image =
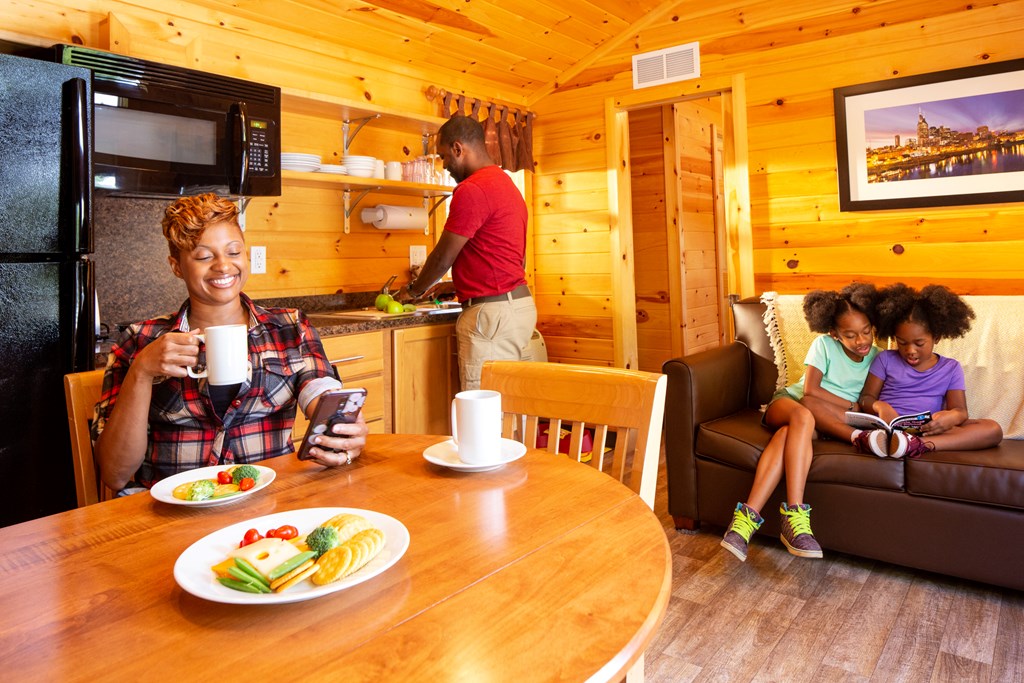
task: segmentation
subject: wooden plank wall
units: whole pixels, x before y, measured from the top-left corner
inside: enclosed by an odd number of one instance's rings
[[[1014,204],[841,213],[838,204],[832,89],[842,86],[1024,57],[1024,1],[975,6],[937,0],[930,2],[879,3],[865,11],[836,8],[828,20],[808,21],[805,16],[823,3],[745,3],[744,11],[708,9],[701,19],[649,29],[623,48],[628,53],[702,39],[702,80],[678,86],[679,93],[700,92],[700,82],[744,75],[748,108],[749,165],[756,290],[795,292],[840,287],[857,278],[883,283],[901,280],[917,285],[943,281],[964,294],[1024,293],[1024,243],[1019,227],[1024,219],[1024,205]],[[605,359],[611,361],[610,312],[606,312],[609,289],[594,273],[604,273],[614,258],[593,235],[605,233],[609,222],[604,137],[605,99],[631,90],[630,73],[621,66],[625,54],[609,54],[607,60],[616,69],[599,62],[564,89],[536,102],[535,149],[538,153],[536,220],[539,234],[560,237],[537,262],[537,281],[549,284],[542,292],[541,325],[546,335],[591,335],[594,348],[607,342]],[[736,34],[737,19],[752,27],[747,34]],[[664,98],[671,87],[652,88],[652,97]],[[548,348],[557,349],[566,345],[555,338]]]
[[[422,116],[439,116],[439,100],[429,101],[425,95],[431,85],[479,97],[514,103],[524,100],[515,88],[468,75],[454,67],[446,72],[420,70],[415,62],[384,59],[373,50],[386,50],[384,39],[374,40],[377,19],[365,17],[365,49],[344,48],[309,36],[288,15],[288,3],[262,3],[250,10],[251,3],[192,2],[146,3],[135,0],[11,0],[4,5],[0,39],[39,45],[71,43],[342,99],[386,110]],[[383,194],[369,194],[354,212],[350,234],[342,232],[344,213],[341,191],[322,184],[285,181],[281,197],[252,199],[247,211],[247,243],[267,246],[268,273],[251,276],[246,289],[251,296],[263,297],[375,290],[392,274],[399,274],[398,286],[407,280],[410,244],[433,245],[434,238],[415,231],[381,231],[361,223],[359,209],[377,204],[422,205],[421,199]],[[337,163],[343,149],[340,119],[308,111],[283,110],[282,151],[317,153],[327,163]],[[389,131],[368,125],[357,135],[350,152],[391,160],[408,160],[422,153],[422,139],[418,133]],[[323,21],[352,21],[335,14],[337,8],[323,7]],[[443,225],[444,207],[436,215],[435,225]],[[432,49],[425,43],[417,49]]]

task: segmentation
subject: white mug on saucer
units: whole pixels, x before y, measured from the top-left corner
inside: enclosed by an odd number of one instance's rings
[[[452,412],[451,416],[453,440],[457,447],[459,458],[463,463],[474,465],[486,465],[499,463],[501,459],[501,427],[502,421],[501,396],[499,392],[488,390],[471,390],[457,393],[452,403]]]
[[[196,335],[205,346],[206,368],[197,373],[191,367],[187,368],[188,375],[193,378],[206,377],[211,385],[224,385],[241,384],[246,380],[248,372],[248,326],[243,324],[206,327],[201,334]]]

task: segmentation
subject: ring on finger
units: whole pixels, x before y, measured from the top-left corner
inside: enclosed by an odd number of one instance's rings
[[[352,463],[352,459],[351,455],[347,450],[346,453],[346,464],[351,465]]]

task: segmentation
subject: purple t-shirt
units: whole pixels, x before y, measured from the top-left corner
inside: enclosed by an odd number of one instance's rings
[[[946,392],[952,390],[965,390],[965,380],[962,368],[956,360],[936,354],[938,361],[934,366],[923,372],[919,372],[906,363],[895,350],[886,350],[879,353],[873,361],[869,373],[883,380],[879,399],[890,404],[897,413],[902,415],[925,411],[937,412],[943,409]]]

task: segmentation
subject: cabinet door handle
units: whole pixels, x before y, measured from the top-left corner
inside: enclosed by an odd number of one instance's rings
[[[361,360],[365,358],[365,355],[357,355],[348,357],[329,361],[332,365]]]

